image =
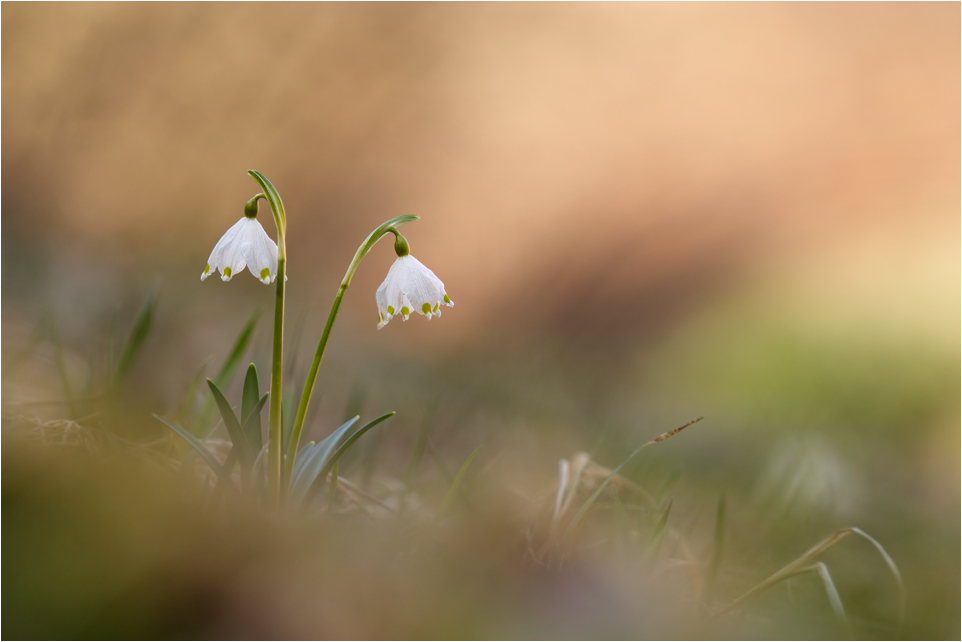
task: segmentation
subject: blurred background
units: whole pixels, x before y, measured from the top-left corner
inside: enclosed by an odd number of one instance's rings
[[[587,551],[560,571],[533,567],[519,546],[539,502],[556,488],[558,460],[582,451],[611,469],[642,442],[699,416],[705,420],[633,461],[623,472],[662,502],[672,499],[676,528],[704,561],[723,495],[728,514],[716,599],[726,603],[839,527],[859,526],[883,544],[901,568],[909,595],[905,627],[895,628],[895,585],[867,543],[846,540],[827,562],[859,637],[956,638],[960,636],[960,9],[958,4],[271,4],[5,4],[2,8],[2,264],[4,617],[14,637],[839,637],[824,593],[799,598],[779,592],[725,628],[693,629],[675,600],[653,613],[662,580],[633,576],[624,553]],[[35,426],[65,419],[64,382],[78,394],[99,377],[114,335],[122,339],[151,288],[158,294],[152,332],[130,374],[125,408],[147,441],[163,434],[149,413],[173,413],[201,365],[217,368],[254,310],[263,311],[248,355],[268,380],[273,291],[243,273],[229,283],[198,280],[212,247],[257,190],[246,169],[259,169],[278,187],[288,211],[288,381],[302,382],[337,286],[360,241],[380,222],[403,213],[422,217],[404,229],[414,254],[443,280],[456,306],[429,323],[420,315],[377,331],[374,292],[395,257],[388,243],[374,248],[349,289],[318,382],[312,438],[325,436],[350,409],[372,416],[399,411],[369,445],[370,490],[400,479],[420,429],[428,424],[437,456],[455,470],[476,446],[484,446],[467,477],[478,505],[498,507],[427,538],[407,557],[367,555],[399,540],[391,527],[364,522],[295,525],[259,514],[218,518],[188,486],[140,466],[37,444]],[[446,487],[427,460],[420,470],[425,503]],[[282,539],[287,554],[264,552]],[[426,566],[418,555],[442,549]],[[259,220],[275,236],[265,207]]]

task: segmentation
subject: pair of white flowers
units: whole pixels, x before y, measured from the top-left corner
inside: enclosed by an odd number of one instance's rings
[[[410,254],[406,254],[397,258],[376,293],[378,312],[378,330],[399,313],[405,321],[413,311],[430,319],[434,316],[441,316],[440,305],[454,306],[453,302],[446,293],[443,282],[428,268]],[[214,247],[201,278],[202,281],[219,269],[222,281],[228,281],[246,268],[263,283],[270,284],[276,279],[278,264],[278,249],[276,244],[267,234],[256,218],[244,216],[224,234]]]

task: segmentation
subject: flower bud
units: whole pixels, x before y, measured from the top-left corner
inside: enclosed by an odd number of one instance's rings
[[[257,217],[258,209],[258,201],[260,198],[264,198],[264,194],[258,194],[247,202],[244,209],[244,216],[248,218],[254,219]]]
[[[404,237],[394,230],[391,231],[395,234],[395,243],[394,245],[397,256],[401,257],[409,255],[410,251],[409,245]]]

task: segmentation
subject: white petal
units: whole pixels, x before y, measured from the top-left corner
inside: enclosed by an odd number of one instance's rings
[[[233,244],[235,238],[243,226],[244,219],[242,218],[224,233],[215,245],[209,257],[207,264],[210,272],[215,272],[223,267],[223,260],[226,249]]]
[[[245,236],[246,226],[246,217],[244,217],[227,230],[215,246],[208,260],[208,265],[202,278],[206,278],[209,274],[220,270],[222,274],[222,279],[226,281],[239,270],[243,270],[244,264],[238,266],[235,256],[238,242]],[[225,271],[229,268],[230,272]]]
[[[401,314],[405,321],[411,314],[416,312],[430,319],[434,316],[440,316],[440,305],[453,305],[450,298],[446,298],[443,282],[429,269],[410,254],[397,259],[392,265],[384,281],[376,292],[376,301],[379,313],[379,328],[387,324],[393,315]]]
[[[264,283],[269,284],[276,278],[278,261],[276,244],[267,234],[259,222],[255,219],[246,219],[250,222],[246,226],[246,242],[242,247],[243,254],[248,267],[253,275]],[[266,276],[264,270],[267,270]]]
[[[277,273],[277,246],[264,230],[260,223],[255,219],[243,217],[229,229],[216,244],[210,256],[201,280],[219,270],[222,275],[222,280],[227,281],[248,266],[255,277],[265,283],[273,283]],[[264,275],[265,268],[268,272]]]

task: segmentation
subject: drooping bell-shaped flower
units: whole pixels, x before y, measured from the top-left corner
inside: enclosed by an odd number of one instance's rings
[[[212,273],[220,270],[222,281],[228,281],[235,275],[247,267],[253,275],[266,284],[272,283],[277,276],[278,262],[278,246],[267,234],[255,217],[248,215],[245,209],[245,216],[228,230],[216,244],[209,258],[204,271],[201,276],[202,281]],[[256,204],[253,210],[256,217]]]
[[[413,311],[426,316],[429,320],[434,316],[441,316],[440,305],[454,306],[453,302],[446,293],[443,282],[428,268],[410,254],[405,253],[397,258],[389,270],[386,278],[376,292],[376,300],[379,312],[378,329],[386,325],[395,314],[400,314],[405,321]]]

